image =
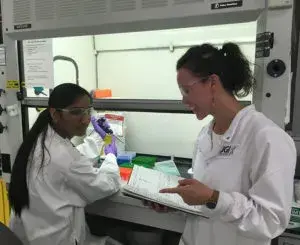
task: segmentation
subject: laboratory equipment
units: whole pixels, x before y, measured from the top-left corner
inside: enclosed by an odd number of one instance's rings
[[[117,150],[116,141],[116,137],[114,135],[108,134],[107,134],[104,139],[103,138],[104,144],[102,150],[100,152],[101,157],[103,155],[103,151],[106,155],[110,153],[111,153],[115,155],[116,156],[117,156],[118,148]]]
[[[136,157],[136,153],[134,152],[123,152],[119,154],[118,155],[117,160],[118,164],[131,163],[134,158]]]
[[[16,47],[12,44],[17,40],[62,36],[83,35],[93,35],[97,33],[109,33],[178,28],[211,25],[257,21],[257,57],[255,69],[257,81],[264,81],[257,86],[255,93],[255,103],[258,109],[262,111],[279,125],[284,128],[284,120],[286,112],[286,97],[288,93],[290,74],[291,28],[293,12],[293,1],[279,0],[260,1],[256,0],[238,1],[233,4],[224,3],[217,0],[209,1],[185,1],[181,0],[156,2],[151,4],[149,0],[133,1],[129,0],[115,1],[88,1],[83,5],[79,2],[45,0],[41,3],[35,4],[35,0],[30,0],[20,3],[5,0],[2,8],[6,10],[3,14],[4,40],[6,44],[9,70],[6,72],[9,79],[18,80],[17,54]],[[280,60],[286,65],[286,72],[275,78],[270,76],[264,71],[273,60]],[[112,100],[99,102],[99,108],[111,108],[116,106],[122,108],[125,104]],[[131,101],[127,101],[127,106],[144,109],[160,108],[149,101],[141,108],[141,104]],[[174,106],[181,109],[182,107],[171,102],[167,102],[167,106],[172,111],[177,110]],[[278,29],[278,25],[283,25],[287,28]],[[44,12],[48,13],[46,18]],[[276,70],[276,63],[273,70]],[[275,84],[274,79],[278,80]]]
[[[0,134],[2,134],[3,133],[6,128],[7,130],[7,126],[5,126],[1,123],[3,122],[0,122]]]
[[[79,85],[79,68],[77,63],[73,58],[66,56],[60,55],[56,55],[58,56],[54,56],[53,61],[54,62],[59,60],[64,61],[65,61],[69,62],[73,64],[75,69],[75,77],[76,75],[75,80],[76,84]]]
[[[92,91],[92,97],[96,99],[107,98],[108,98],[112,97],[112,93],[111,89],[96,89]]]
[[[180,176],[180,174],[174,161],[172,160],[165,160],[167,161],[156,162],[154,168],[154,170],[160,171],[167,174],[173,175]]]
[[[105,133],[109,134],[113,134],[113,132],[110,127],[105,118],[103,117],[101,117],[101,118],[97,120],[98,125],[105,131]]]
[[[5,94],[5,90],[4,89],[0,89],[0,98],[2,94]]]
[[[0,105],[0,117],[4,111],[5,113],[6,111],[6,109],[2,107],[1,103]]]
[[[92,126],[93,124],[94,129],[99,135],[102,139],[104,144],[102,146],[100,152],[100,156],[102,156],[104,152],[105,154],[112,153],[116,156],[117,154],[116,137],[114,134],[113,136],[113,132],[110,128],[110,126],[104,117],[100,117],[98,120],[96,117],[92,116],[91,120]]]
[[[127,182],[130,178],[132,171],[132,169],[130,168],[121,167],[119,168],[120,170],[120,175],[122,180]]]
[[[37,3],[33,0],[18,2],[4,0],[2,8],[6,10],[3,14],[3,36],[7,54],[7,80],[21,80],[19,71],[18,52],[15,44],[17,40],[82,35],[89,35],[122,32],[128,32],[191,27],[257,21],[257,35],[255,76],[258,83],[254,95],[254,102],[257,109],[263,112],[276,123],[283,128],[285,124],[287,106],[290,102],[290,97],[287,97],[290,86],[291,64],[290,55],[291,51],[293,6],[293,1],[266,1],[256,0],[238,1],[238,5],[226,4],[220,1],[189,1],[177,0],[152,3],[148,0],[100,1],[88,0],[84,5],[79,2],[45,0],[41,3]],[[93,103],[96,108],[103,109],[142,111],[188,112],[180,101],[126,100],[110,99],[108,100],[97,100]],[[11,118],[10,122],[15,129],[9,132],[8,136],[11,140],[12,158],[13,160],[18,146],[22,140],[21,117]],[[34,104],[37,108],[45,104],[44,100],[25,97],[22,102],[23,106],[28,106]],[[266,72],[267,66],[271,67],[270,71],[276,71],[279,63],[274,60],[282,61],[285,65],[285,72],[272,77]],[[16,100],[15,90],[8,90],[7,95],[8,104],[22,103]],[[283,25],[287,27],[278,29],[279,25]]]
[[[7,52],[7,70],[5,74],[6,78],[1,76],[0,87],[4,88],[6,80],[22,81],[19,71],[20,58],[17,41],[27,39],[43,38],[80,35],[92,35],[101,33],[124,32],[191,27],[202,25],[212,25],[230,23],[239,23],[253,21],[257,21],[257,42],[255,74],[258,83],[254,95],[254,102],[258,110],[264,113],[282,128],[286,126],[286,116],[289,111],[286,106],[290,104],[288,93],[290,87],[291,73],[291,60],[292,20],[294,8],[293,1],[285,0],[273,0],[265,1],[261,0],[233,1],[238,5],[230,5],[223,1],[188,1],[182,0],[166,1],[132,0],[112,1],[99,1],[87,0],[83,5],[81,1],[59,1],[47,0],[41,1],[29,0],[19,1],[3,0],[3,19],[4,41]],[[183,228],[184,218],[171,214],[163,217],[155,214],[149,210],[144,210],[143,217],[131,217],[135,207],[139,210],[144,206],[137,202],[132,205],[123,202],[133,202],[118,197],[105,204],[98,204],[92,212],[145,225],[174,230],[181,232]],[[187,112],[180,101],[126,100],[98,100],[94,102],[94,106],[99,109],[142,111]],[[15,129],[7,131],[6,138],[7,146],[1,145],[7,153],[11,154],[13,162],[17,150],[22,140],[22,121],[20,115],[9,119],[9,127]],[[17,100],[15,90],[8,88],[6,99],[8,105],[29,106],[42,107],[47,103],[36,98],[25,98],[22,102]],[[280,68],[280,72],[276,72],[279,62],[275,60],[280,60],[285,64],[285,69]],[[112,203],[116,204],[117,209],[111,209]],[[293,130],[299,128],[299,124],[293,126]],[[286,28],[277,28],[282,25]],[[266,71],[269,66],[269,73]]]
[[[142,166],[146,168],[151,168],[151,170],[154,166],[156,161],[156,157],[150,156],[139,156],[135,157],[132,161],[132,163],[135,165]]]

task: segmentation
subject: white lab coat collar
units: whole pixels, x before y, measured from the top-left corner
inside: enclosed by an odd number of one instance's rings
[[[248,114],[249,111],[253,111],[255,110],[255,106],[254,105],[251,105],[247,106],[238,112],[231,123],[231,124],[229,128],[224,134],[222,138],[223,141],[227,142],[231,142],[232,139],[235,133],[240,121],[244,118],[244,116]],[[210,136],[211,138],[213,129],[214,124],[214,120],[212,120],[208,128],[207,132]]]
[[[63,143],[67,145],[70,145],[74,147],[74,146],[71,141],[70,139],[66,138],[64,138],[57,133],[53,127],[49,124],[48,123],[47,136],[46,134],[46,139],[51,141],[55,138],[56,139],[61,143]]]

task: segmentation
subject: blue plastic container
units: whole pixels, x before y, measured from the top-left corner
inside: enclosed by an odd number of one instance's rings
[[[125,163],[129,163],[133,160],[132,159],[136,157],[136,153],[134,152],[122,152],[124,153],[120,153],[117,157],[117,163],[120,164]]]

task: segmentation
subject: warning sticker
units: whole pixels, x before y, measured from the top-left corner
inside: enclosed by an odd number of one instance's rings
[[[6,88],[9,89],[19,89],[20,88],[20,84],[19,81],[13,80],[8,80],[6,84]]]
[[[241,7],[243,6],[243,1],[241,0],[238,0],[234,1],[230,1],[226,2],[216,3],[211,4],[211,9],[214,10],[230,8]]]

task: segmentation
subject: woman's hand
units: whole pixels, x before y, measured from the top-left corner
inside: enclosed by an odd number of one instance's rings
[[[215,190],[211,189],[197,180],[193,179],[185,179],[179,181],[179,185],[177,187],[173,188],[168,188],[160,190],[160,193],[171,193],[178,194],[181,196],[185,203],[189,205],[202,205],[206,203],[212,196],[214,191]]]
[[[106,133],[104,129],[100,126],[97,119],[93,116],[91,118],[91,122],[95,130],[99,135],[102,139],[104,139],[106,135]]]
[[[112,137],[111,143],[105,146],[104,148],[104,152],[106,155],[110,153],[115,154],[113,155],[117,156],[117,150],[116,141],[116,137],[114,135],[110,136]]]
[[[170,210],[169,208],[165,206],[154,202],[148,201],[143,201],[143,202],[145,206],[149,206],[149,207],[157,212],[164,213],[169,212]]]

